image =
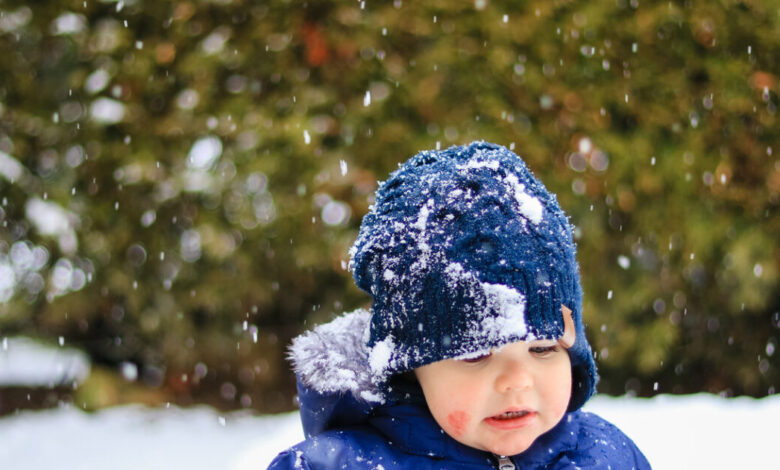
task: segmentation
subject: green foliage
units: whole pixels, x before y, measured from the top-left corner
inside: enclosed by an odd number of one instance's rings
[[[236,0],[202,2],[86,1],[0,2],[0,273],[0,332],[59,337],[88,351],[95,361],[117,372],[123,362],[139,365],[139,379],[172,399],[276,410],[292,407],[293,380],[284,361],[284,348],[295,333],[367,302],[344,269],[348,251],[377,182],[418,150],[484,139],[513,147],[558,197],[577,229],[589,333],[600,364],[603,392],[637,393],[706,391],[758,395],[772,394],[780,379],[776,354],[780,324],[779,254],[780,146],[777,124],[780,3],[775,1],[587,2],[537,0],[522,2],[255,2]],[[33,221],[35,214],[51,209],[54,203],[69,214],[49,235]]]

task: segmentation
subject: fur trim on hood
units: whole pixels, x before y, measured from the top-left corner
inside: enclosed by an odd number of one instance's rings
[[[294,339],[290,348],[289,358],[293,364],[297,378],[302,385],[323,395],[348,393],[358,401],[376,404],[384,403],[384,397],[379,387],[372,382],[366,342],[371,314],[368,310],[360,309],[343,315],[326,324],[320,325]]]

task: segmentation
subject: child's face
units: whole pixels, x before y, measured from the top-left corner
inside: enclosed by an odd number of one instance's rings
[[[448,359],[420,367],[415,372],[433,417],[446,433],[462,444],[504,456],[515,455],[528,449],[537,437],[553,428],[563,417],[567,409],[571,392],[571,366],[567,351],[553,339],[527,342],[522,341],[510,344],[485,356],[472,360]]]

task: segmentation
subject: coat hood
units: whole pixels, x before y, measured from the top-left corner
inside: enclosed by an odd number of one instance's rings
[[[334,427],[347,426],[364,422],[371,411],[378,406],[387,402],[386,394],[372,382],[366,342],[371,314],[368,310],[358,309],[335,319],[295,338],[292,343],[289,356],[296,374],[301,416],[305,435],[309,437]]]

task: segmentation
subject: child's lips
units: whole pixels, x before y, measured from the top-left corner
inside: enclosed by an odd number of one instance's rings
[[[533,423],[538,414],[532,410],[525,409],[521,410],[509,410],[493,416],[483,419],[487,424],[493,427],[503,430],[510,430],[525,427]]]

